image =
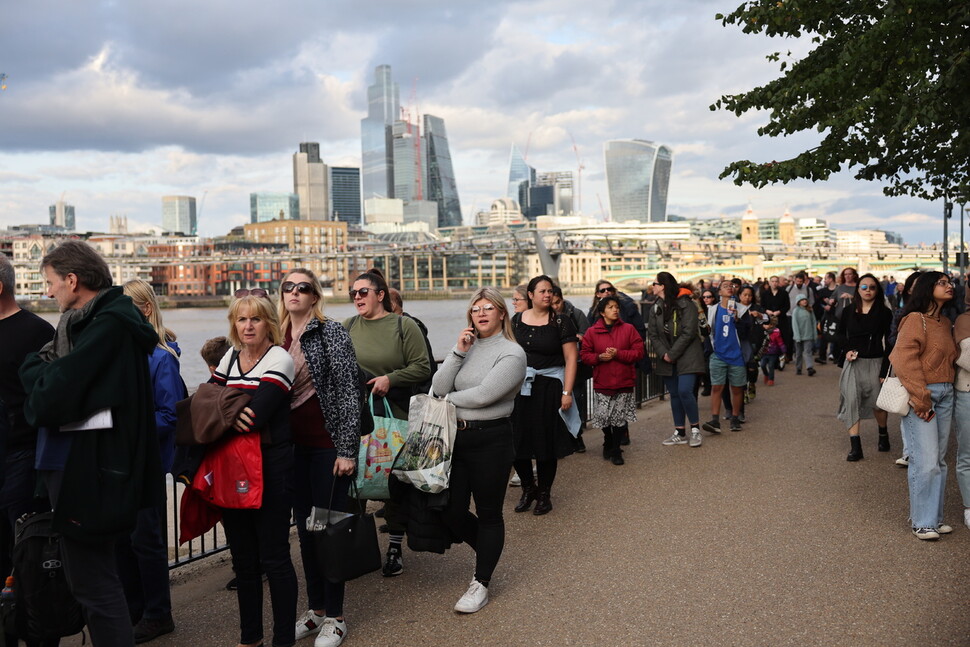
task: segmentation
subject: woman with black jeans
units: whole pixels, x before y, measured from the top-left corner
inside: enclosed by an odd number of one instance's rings
[[[444,517],[450,528],[476,551],[476,570],[468,589],[455,606],[457,612],[474,613],[488,603],[487,588],[504,546],[504,522],[502,512],[508,474],[514,455],[512,430],[510,417],[526,370],[525,351],[515,342],[503,297],[492,287],[479,289],[472,297],[467,314],[468,327],[460,332],[457,343],[434,376],[432,383],[434,394],[442,394],[455,405],[458,420],[449,485],[450,497]],[[477,516],[469,510],[473,495]]]
[[[294,362],[295,375],[290,404],[290,421],[294,446],[294,487],[293,514],[297,529],[307,589],[308,609],[296,623],[295,632],[296,640],[316,633],[315,647],[338,647],[346,636],[347,628],[343,612],[344,583],[329,583],[320,574],[314,543],[306,524],[313,507],[345,510],[360,440],[360,385],[356,368],[357,360],[349,334],[340,324],[324,317],[322,309],[322,289],[314,273],[310,269],[300,268],[289,273],[281,285],[278,310],[284,337],[284,345]]]

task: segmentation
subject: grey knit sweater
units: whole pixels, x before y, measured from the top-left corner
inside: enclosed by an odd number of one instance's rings
[[[455,405],[458,418],[468,420],[489,420],[510,416],[513,410],[515,397],[521,387],[526,372],[526,356],[524,351],[516,342],[506,339],[500,332],[486,339],[476,339],[468,352],[464,356],[454,347],[435,374],[432,383],[434,393],[439,396],[448,395],[448,400]]]

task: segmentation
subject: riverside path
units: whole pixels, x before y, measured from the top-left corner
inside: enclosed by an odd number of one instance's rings
[[[830,364],[819,367],[816,377],[796,376],[792,367],[779,374],[775,387],[760,386],[742,433],[706,434],[702,448],[660,445],[673,430],[667,401],[652,402],[639,411],[623,466],[614,466],[600,457],[598,429],[584,432],[589,451],[562,460],[553,494],[554,511],[543,517],[511,512],[520,490],[510,487],[506,502],[507,544],[490,588],[491,602],[478,613],[462,617],[451,610],[472,577],[475,556],[465,544],[442,555],[405,551],[405,572],[388,580],[375,573],[348,584],[345,608],[349,628],[344,646],[634,646],[815,646],[970,645],[970,531],[962,524],[962,506],[952,470],[954,447],[950,448],[945,515],[955,532],[935,542],[918,541],[909,531],[906,471],[893,463],[901,447],[898,417],[890,416],[891,453],[877,453],[875,422],[863,422],[864,461],[847,463],[848,440],[837,418],[839,368]],[[236,646],[238,620],[235,596],[222,587],[233,576],[225,554],[173,571],[173,602],[177,631],[149,643],[154,646]],[[268,586],[265,593],[266,646],[271,644]],[[295,533],[292,539],[294,564],[301,573]],[[709,399],[701,398],[702,419]],[[301,613],[305,604],[301,578]],[[310,647],[312,637],[297,643]]]

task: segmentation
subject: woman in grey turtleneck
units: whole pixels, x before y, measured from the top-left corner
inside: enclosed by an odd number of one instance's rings
[[[488,603],[488,584],[503,549],[505,532],[502,511],[508,477],[514,455],[512,430],[510,417],[526,371],[526,353],[514,340],[504,298],[495,288],[486,287],[478,290],[471,299],[467,313],[468,327],[461,331],[458,341],[433,377],[433,393],[443,395],[455,405],[458,421],[450,479],[450,498],[444,519],[454,532],[476,551],[476,571],[468,589],[455,606],[457,612],[474,613]],[[471,496],[474,496],[477,516],[470,511]]]

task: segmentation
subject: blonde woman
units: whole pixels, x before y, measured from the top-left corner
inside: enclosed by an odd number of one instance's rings
[[[174,631],[174,623],[171,612],[166,527],[166,512],[163,503],[160,507],[142,509],[137,515],[136,526],[131,536],[120,539],[117,552],[119,571],[132,619],[136,623],[133,630],[136,642],[141,643]],[[144,281],[136,279],[123,284],[123,291],[157,332],[158,342],[148,359],[155,405],[155,421],[162,467],[166,473],[171,470],[175,451],[176,403],[186,397],[185,386],[180,376],[179,351],[175,334],[163,326],[161,311],[151,285]]]
[[[433,393],[444,395],[456,406],[458,421],[450,479],[450,496],[444,519],[454,533],[476,551],[475,575],[468,589],[455,606],[456,612],[475,613],[488,602],[488,585],[503,549],[505,531],[502,511],[507,479],[514,453],[511,419],[516,397],[526,374],[526,353],[513,336],[508,312],[501,294],[494,288],[486,287],[478,290],[471,298],[467,312],[467,327],[459,333],[457,342],[433,378]],[[475,515],[470,510],[472,496],[475,502]]]

